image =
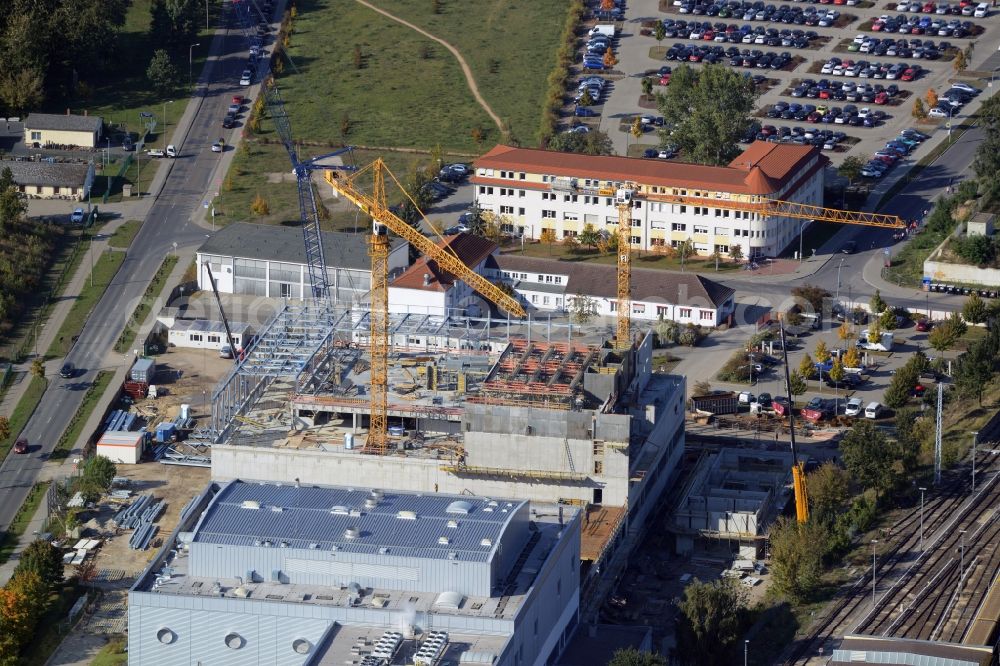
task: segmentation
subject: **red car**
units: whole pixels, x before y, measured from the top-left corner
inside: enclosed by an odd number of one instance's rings
[[[670,74],[667,74],[660,77],[659,83],[661,86],[665,86],[669,85],[670,81]]]
[[[934,323],[924,317],[916,322],[916,330],[919,332],[927,332],[931,330]]]
[[[913,81],[916,76],[916,72],[914,68],[907,68],[899,78],[903,81]]]
[[[922,11],[922,13],[934,13],[935,9],[935,7],[934,3],[927,3],[923,6]]]
[[[883,105],[887,103],[889,98],[887,93],[883,92],[879,92],[874,99],[874,103],[878,105]]]
[[[27,439],[22,437],[22,438],[17,439],[14,445],[13,450],[15,454],[24,454],[28,453],[29,448]]]
[[[232,99],[232,103],[240,105],[244,104],[248,100],[242,95],[233,95]]]
[[[911,391],[911,395],[914,397],[922,397],[926,391],[926,387],[921,384],[916,384]]]

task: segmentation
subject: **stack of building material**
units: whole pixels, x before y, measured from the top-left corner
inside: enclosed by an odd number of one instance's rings
[[[135,530],[129,540],[130,547],[135,550],[145,550],[158,530],[158,526],[154,524],[165,508],[165,501],[154,502],[151,494],[138,496],[135,502],[119,511],[111,521],[120,528]]]

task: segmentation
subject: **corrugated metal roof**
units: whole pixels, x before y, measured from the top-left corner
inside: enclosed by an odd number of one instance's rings
[[[482,545],[484,539],[496,545],[512,516],[525,500],[488,500],[484,498],[444,495],[423,495],[385,492],[374,508],[364,506],[371,495],[370,489],[358,489],[249,483],[234,481],[222,490],[202,517],[194,538],[196,542],[230,545],[254,546],[268,540],[276,548],[283,541],[291,548],[308,548],[315,543],[319,549],[330,550],[335,546],[345,552],[378,554],[380,548],[389,548],[388,555],[446,560],[453,552],[461,561],[488,561],[494,548]],[[448,513],[447,507],[456,499],[461,499],[473,505],[469,514]],[[347,528],[357,528],[361,535],[349,540],[344,535]],[[417,519],[401,519],[398,512],[412,512]],[[361,514],[330,513],[334,507]],[[255,503],[261,508],[244,508],[244,502]],[[450,521],[457,522],[457,527],[448,526]],[[447,544],[439,540],[446,536]]]
[[[31,113],[24,122],[24,126],[28,130],[84,131],[89,132],[95,132],[101,129],[103,121],[101,117],[64,114]]]

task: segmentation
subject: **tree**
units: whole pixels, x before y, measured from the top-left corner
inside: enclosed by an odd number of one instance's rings
[[[662,313],[654,326],[654,330],[658,338],[661,345],[663,345],[677,342],[679,331],[679,326],[675,321],[664,318]]]
[[[819,340],[816,345],[814,352],[815,356],[815,360],[817,363],[824,364],[831,356],[826,344],[823,340]]]
[[[710,382],[703,380],[694,383],[692,390],[692,396],[702,396],[711,394],[712,388]]]
[[[261,216],[265,216],[270,214],[269,204],[267,199],[258,192],[257,193],[251,203],[250,211],[252,215]]]
[[[643,77],[641,84],[644,96],[649,96],[652,94],[653,84],[653,80],[648,77]]]
[[[821,287],[807,283],[799,287],[795,287],[791,289],[792,296],[809,304],[814,312],[822,312],[824,300],[833,296],[829,291]]]
[[[859,156],[848,156],[841,164],[837,170],[838,175],[847,179],[850,186],[860,175],[861,171],[864,166],[864,162]]]
[[[0,76],[0,102],[9,109],[20,116],[40,106],[44,100],[45,96],[42,73],[36,69],[26,69],[21,71],[11,70]]]
[[[832,525],[846,507],[851,496],[850,491],[850,480],[845,470],[832,461],[828,461],[807,476],[808,497],[810,508],[810,518]]]
[[[30,640],[38,619],[47,605],[47,591],[44,584],[37,574],[29,571],[13,577],[0,591],[0,636],[10,635],[16,645],[23,646]]]
[[[861,355],[856,346],[852,344],[848,347],[843,356],[843,362],[845,367],[850,368],[858,368],[861,364]]]
[[[968,65],[968,60],[967,56],[963,51],[959,51],[956,55],[953,61],[953,67],[956,72],[960,72],[965,70]]]
[[[676,247],[677,256],[683,261],[697,253],[692,239],[688,238],[679,243]]]
[[[578,102],[578,106],[592,106],[595,101],[593,97],[590,92],[589,88],[585,88]]]
[[[597,303],[590,297],[583,295],[576,295],[570,298],[570,315],[573,322],[580,324],[588,323],[597,312]]]
[[[111,460],[104,456],[97,455],[89,458],[85,461],[81,475],[83,479],[92,481],[104,490],[109,489],[117,472],[116,466]]]
[[[642,652],[634,648],[620,648],[613,654],[612,659],[608,662],[608,666],[666,666],[667,662],[663,656],[657,653]]]
[[[153,0],[150,6],[151,19],[150,26],[150,34],[154,42],[164,47],[174,49],[187,46],[196,36],[198,29],[198,19],[200,15],[200,3],[196,0]]]
[[[616,65],[618,61],[613,52],[610,48],[604,53],[603,60],[603,64],[606,69],[612,69]]]
[[[753,122],[751,116],[756,104],[758,93],[753,81],[739,72],[720,64],[710,64],[697,71],[687,65],[682,65],[672,72],[670,85],[660,97],[659,108],[665,119],[665,126],[673,129],[663,132],[663,138],[678,145],[690,162],[720,166],[728,164],[741,152],[738,142],[747,132]]]
[[[847,472],[866,488],[874,490],[877,496],[890,486],[893,478],[892,469],[894,458],[894,451],[885,435],[870,419],[857,420],[841,441],[840,449]]]
[[[31,369],[30,371],[33,376],[41,378],[45,378],[45,368],[43,360],[40,358],[36,358],[32,360]]]
[[[644,128],[640,117],[635,117],[630,127],[629,133],[637,140],[641,138],[644,132]]]
[[[924,120],[928,117],[928,113],[921,99],[917,98],[914,101],[912,110],[911,114],[915,119],[920,120]]]
[[[879,318],[878,322],[881,328],[886,331],[891,331],[897,329],[897,324],[896,313],[890,308],[883,310]]]
[[[837,357],[833,361],[831,368],[828,374],[831,380],[838,383],[844,380],[846,374],[841,357]]]
[[[63,566],[62,553],[48,541],[41,539],[36,539],[24,549],[14,571],[14,576],[29,572],[36,574],[48,589],[63,580]]]
[[[838,339],[843,342],[848,342],[854,339],[855,334],[852,326],[845,322],[839,326],[837,330],[838,334]]]
[[[601,236],[592,223],[586,223],[579,235],[579,239],[580,243],[590,248],[596,249]]]
[[[4,416],[0,416],[0,441],[5,440],[11,435],[11,429],[8,417]]]
[[[729,252],[729,256],[732,261],[737,262],[743,259],[743,255],[742,248],[740,244],[734,244],[730,245]]]
[[[931,347],[937,351],[946,351],[956,342],[959,336],[953,327],[946,321],[933,327],[928,336],[928,342]]]
[[[658,43],[662,41],[666,36],[666,30],[662,22],[663,21],[658,20],[654,28],[653,34],[655,39]]]
[[[871,322],[868,331],[867,341],[871,344],[877,344],[881,342],[882,336],[881,324],[876,320]]]
[[[790,374],[789,379],[790,391],[793,397],[804,394],[807,390],[807,384],[801,373],[797,370],[793,370]]]
[[[702,666],[727,666],[733,663],[731,652],[742,634],[746,611],[746,594],[731,578],[705,582],[696,579],[684,588],[684,597],[680,600],[677,633],[678,653],[682,662]]]
[[[870,300],[870,309],[873,314],[880,314],[888,307],[886,302],[882,298],[880,294],[880,290],[876,289]]]
[[[936,92],[932,87],[926,91],[925,97],[928,107],[932,108],[937,106],[939,100],[938,96]]]
[[[478,127],[473,127],[470,131],[470,135],[473,140],[477,145],[477,146],[481,146],[485,139],[485,133],[483,129],[477,126]]]
[[[155,52],[146,71],[146,76],[158,93],[162,95],[170,92],[173,88],[178,77],[177,69],[173,64],[167,51],[160,49]]]
[[[962,316],[964,320],[973,324],[978,324],[984,322],[987,317],[987,306],[981,297],[974,291],[963,305],[962,312]]]
[[[799,367],[799,373],[802,377],[802,378],[807,380],[812,378],[816,373],[815,363],[808,353],[806,353],[800,362]]]
[[[678,343],[684,346],[691,347],[695,346],[698,341],[698,335],[696,331],[693,327],[689,326],[678,335]]]
[[[568,132],[562,132],[553,136],[547,147],[552,150],[590,155],[611,155],[614,151],[613,143],[607,133],[599,130],[592,130],[586,133]]]
[[[984,189],[991,195],[995,195],[1000,186],[1000,97],[992,96],[980,105],[979,116],[979,124],[984,130],[982,139],[977,147],[973,167],[978,178]]]
[[[827,532],[822,522],[813,519],[801,525],[788,517],[782,516],[777,519],[771,528],[769,536],[771,547],[771,570],[776,590],[796,601],[807,600],[813,596],[820,585],[823,568],[822,561]]]
[[[964,397],[976,397],[980,406],[982,406],[983,391],[993,377],[993,357],[990,353],[986,344],[982,342],[977,342],[970,347],[968,351],[959,358],[953,370],[955,385],[960,395]]]
[[[548,247],[548,251],[551,256],[551,247],[557,241],[555,229],[546,228],[541,230],[540,238],[540,242]]]

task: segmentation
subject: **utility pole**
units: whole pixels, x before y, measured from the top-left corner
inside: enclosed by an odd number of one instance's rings
[[[976,484],[976,459],[977,447],[978,431],[974,431],[971,433],[973,437],[972,458],[972,493],[975,494]]]
[[[876,565],[877,567],[876,558],[876,551],[878,540],[873,539],[871,542],[873,546],[873,562],[872,585],[872,593],[873,609],[876,604]]]
[[[924,549],[924,494],[927,488],[923,487],[918,488],[921,494],[920,503],[920,549],[922,553]]]

